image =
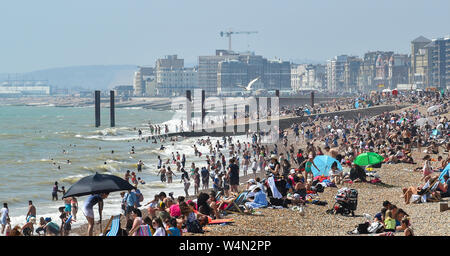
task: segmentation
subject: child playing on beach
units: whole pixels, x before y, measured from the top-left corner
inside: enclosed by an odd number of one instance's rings
[[[335,185],[340,184],[342,176],[341,172],[337,169],[337,162],[333,162],[333,163],[329,172],[330,178],[330,179]]]
[[[255,158],[253,158],[252,166],[251,166],[253,173],[253,174],[256,180],[256,174],[258,166],[257,161],[257,159]]]
[[[421,179],[421,181],[425,179],[428,175],[429,177],[433,171],[432,172],[431,160],[430,162],[431,158],[430,155],[426,155],[423,159],[425,161],[423,167],[423,175]]]
[[[394,218],[391,210],[387,210],[386,213],[384,222],[385,226],[385,232],[395,232],[396,228],[396,222]]]

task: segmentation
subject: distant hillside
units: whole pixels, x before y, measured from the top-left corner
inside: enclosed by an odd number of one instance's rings
[[[80,66],[57,68],[48,69],[19,74],[9,74],[9,79],[14,80],[14,79],[23,80],[48,80],[50,85],[60,88],[67,88],[71,89],[75,88],[94,89],[104,90],[109,89],[117,85],[131,85],[133,81],[133,74],[137,69],[137,65],[93,65],[91,66]],[[0,81],[8,80],[8,74],[0,74]]]

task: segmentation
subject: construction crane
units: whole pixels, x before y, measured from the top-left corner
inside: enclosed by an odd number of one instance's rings
[[[229,51],[232,51],[231,46],[231,35],[234,34],[254,34],[259,32],[257,31],[233,31],[229,30],[228,32],[220,32],[220,36],[223,37],[225,36],[228,37],[229,45]]]

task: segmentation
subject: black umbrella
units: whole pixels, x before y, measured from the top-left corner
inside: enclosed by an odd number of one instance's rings
[[[95,175],[91,175],[83,178],[71,186],[68,190],[63,196],[63,198],[75,196],[81,196],[94,194],[114,192],[114,191],[131,190],[136,189],[130,183],[123,179],[114,175],[102,174],[95,173]]]

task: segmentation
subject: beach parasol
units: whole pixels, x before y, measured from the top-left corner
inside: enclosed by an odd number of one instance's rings
[[[338,170],[342,171],[342,167],[340,163],[334,158],[330,156],[326,155],[319,155],[315,157],[313,161],[314,165],[312,165],[311,169],[313,173],[314,177],[321,176],[329,176],[329,170],[330,170],[333,163],[336,162],[338,167]]]
[[[439,109],[439,106],[437,105],[436,105],[429,107],[427,110],[427,112],[433,112]]]
[[[354,161],[355,164],[360,166],[364,166],[377,164],[384,161],[384,158],[380,155],[374,152],[367,152],[359,155],[358,155]]]
[[[434,125],[434,121],[428,118],[420,118],[416,120],[416,124],[421,127],[427,124],[427,123],[431,125]]]
[[[102,193],[106,193],[118,191],[128,190],[132,190],[135,188],[130,183],[123,179],[114,175],[102,174],[95,173],[97,174],[88,176],[81,179],[70,187],[67,192],[63,195],[63,199],[64,198],[75,196],[81,196]]]

